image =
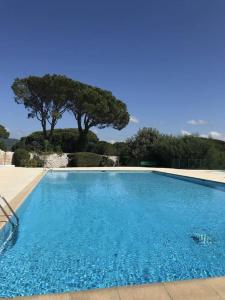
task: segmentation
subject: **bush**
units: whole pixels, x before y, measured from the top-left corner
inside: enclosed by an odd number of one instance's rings
[[[78,141],[79,133],[78,129],[74,128],[67,128],[63,129],[55,129],[53,133],[52,141],[45,140],[41,131],[34,132],[26,137],[22,137],[18,143],[13,146],[13,150],[21,148],[25,149],[28,151],[42,152],[46,152],[50,153],[57,152],[72,153],[78,151]],[[98,139],[96,135],[93,132],[89,131],[88,136],[88,145],[97,143]],[[49,131],[46,133],[49,134]]]
[[[126,141],[126,143],[117,143],[113,145],[117,148],[117,152],[119,155],[119,160],[121,165],[139,165],[141,160],[157,162],[156,163],[158,167],[168,167],[188,169],[225,169],[225,142],[206,138],[202,138],[198,136],[176,136],[161,134],[156,130],[151,128],[144,128],[138,131],[136,135]]]
[[[93,152],[102,155],[108,155],[112,156],[116,155],[116,149],[113,144],[109,143],[105,141],[98,141],[95,143],[89,144],[88,151],[89,152]]]
[[[34,157],[30,160],[29,161],[27,165],[27,167],[36,168],[45,166],[44,165],[44,161],[41,159],[36,155],[34,155]]]
[[[109,167],[114,165],[114,162],[112,160],[105,156],[102,156],[102,160],[100,162],[100,166],[105,167]]]
[[[6,146],[1,140],[0,142],[0,150],[5,151],[6,151]]]
[[[30,157],[30,156],[29,152],[23,149],[18,149],[14,152],[13,159],[13,164],[18,167],[25,167],[29,165]]]
[[[0,125],[0,138],[5,138],[5,139],[9,138],[10,134],[6,128],[2,125]]]
[[[92,167],[107,166],[111,166],[113,165],[113,161],[104,156],[99,155],[94,153],[86,152],[79,152],[72,154],[68,155],[69,160],[68,167]]]

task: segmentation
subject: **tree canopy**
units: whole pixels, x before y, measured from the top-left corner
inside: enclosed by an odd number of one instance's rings
[[[3,143],[0,139],[0,150],[5,151],[7,150],[5,145],[4,142]]]
[[[62,129],[55,129],[52,138],[50,142],[45,140],[41,131],[34,132],[26,137],[22,137],[13,147],[13,151],[20,148],[28,150],[26,151],[43,152],[57,152],[72,153],[78,151],[78,146],[79,132],[77,128],[66,128]],[[97,135],[90,130],[87,137],[88,143],[91,149],[92,144],[96,144],[98,141]],[[46,133],[49,134],[49,131]]]
[[[59,75],[51,75],[47,74],[42,77],[34,76],[30,76],[26,78],[17,78],[14,82],[12,86],[15,96],[15,101],[19,104],[23,104],[28,111],[28,118],[37,118],[41,123],[43,134],[45,139],[51,139],[53,134],[54,129],[58,121],[62,116],[68,107],[68,100],[71,94],[71,89],[73,81],[65,76]],[[51,128],[48,135],[47,128],[48,123]]]
[[[149,153],[152,149],[152,147],[157,140],[159,139],[160,135],[159,131],[155,129],[151,128],[143,128],[138,131],[137,134],[127,140],[127,143],[130,149],[131,149],[131,153],[134,158],[140,159],[140,153],[142,159],[148,159]]]
[[[85,84],[60,75],[51,75],[47,74],[42,77],[34,76],[30,76],[26,78],[17,78],[14,82],[12,86],[15,96],[16,103],[23,104],[28,111],[28,118],[37,118],[40,122],[42,127],[44,139],[52,140],[53,136],[53,132],[58,121],[67,110],[72,112],[76,119],[79,132],[79,150],[82,151],[86,150],[87,144],[87,136],[89,129],[95,126],[99,128],[112,127],[115,129],[120,130],[124,128],[129,122],[129,114],[125,103],[115,97],[112,92]],[[48,123],[50,127],[50,131],[47,130]]]
[[[9,138],[10,134],[6,128],[2,125],[0,125],[0,138],[4,138],[5,139]]]
[[[120,130],[124,128],[129,122],[129,114],[125,103],[118,99],[109,91],[105,90],[95,87],[76,81],[74,81],[73,95],[69,103],[69,108],[72,113],[77,121],[80,138],[79,137],[80,150],[85,150],[86,146],[86,137],[88,132],[91,127],[97,127],[101,129],[107,127],[111,127],[115,129]]]
[[[120,158],[120,162],[124,165],[139,165],[141,160],[147,160],[153,162],[157,166],[163,167],[186,168],[201,169],[199,168],[212,169],[225,169],[225,142],[211,139],[203,138],[196,136],[173,136],[159,133],[157,130],[150,128],[144,128],[139,130],[137,134],[132,137],[120,146],[120,150],[119,154]]]

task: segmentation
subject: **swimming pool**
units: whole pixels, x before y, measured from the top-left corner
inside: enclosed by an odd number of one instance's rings
[[[61,171],[47,174],[19,209],[20,224],[18,237],[16,243],[0,254],[0,297],[10,297],[27,295],[56,293],[106,287],[208,277],[225,275],[225,192],[214,188],[153,173],[93,172],[67,172]]]

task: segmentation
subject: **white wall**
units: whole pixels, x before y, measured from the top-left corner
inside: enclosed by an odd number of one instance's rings
[[[12,163],[13,152],[5,152],[1,150],[0,151],[0,165],[11,165]]]

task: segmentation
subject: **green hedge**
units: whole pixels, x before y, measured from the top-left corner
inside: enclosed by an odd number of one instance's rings
[[[40,131],[34,132],[26,137],[22,137],[18,143],[13,146],[13,150],[20,149],[26,149],[27,151],[42,152],[47,152],[52,153],[57,152],[72,153],[77,151],[78,147],[78,141],[79,133],[78,129],[74,128],[66,128],[64,129],[55,129],[53,134],[52,141],[44,140],[43,133]],[[98,139],[96,135],[91,131],[89,131],[88,136],[88,144],[90,147],[94,144],[97,143]],[[47,133],[49,136],[49,129]]]
[[[1,140],[0,143],[0,150],[4,151],[8,150],[6,148],[6,146]]]
[[[13,164],[18,167],[26,167],[29,163],[30,159],[30,155],[29,152],[23,149],[18,149],[14,152],[13,159]]]
[[[39,167],[43,167],[44,163],[43,160],[41,160],[36,154],[31,160],[30,153],[24,149],[18,149],[14,152],[13,159],[13,164],[17,167],[34,167],[32,168]]]
[[[44,161],[41,159],[36,155],[33,155],[35,156],[31,159],[29,161],[27,165],[27,167],[35,168],[38,167],[36,168],[40,167],[44,167]]]
[[[79,152],[72,154],[68,155],[69,160],[68,167],[90,167],[109,166],[113,166],[113,161],[104,156],[89,152]]]

